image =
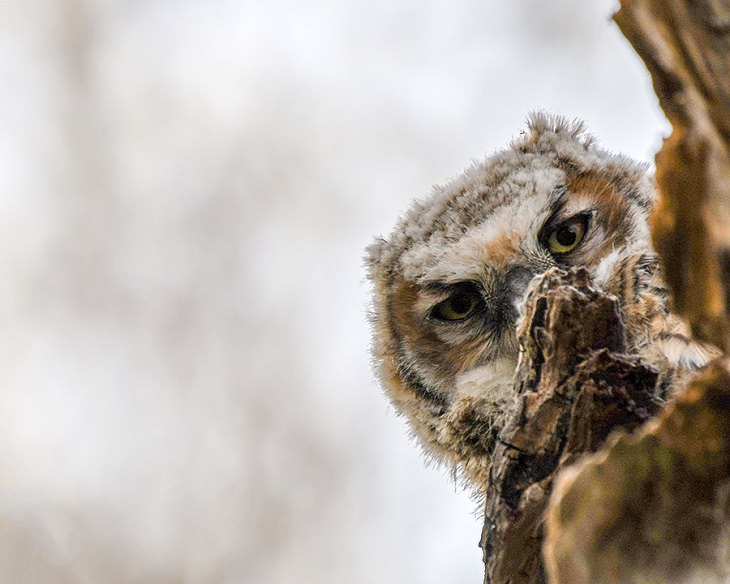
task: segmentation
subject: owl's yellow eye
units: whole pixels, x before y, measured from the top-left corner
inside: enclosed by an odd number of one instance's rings
[[[547,243],[550,252],[557,254],[562,254],[570,252],[578,246],[584,237],[587,228],[588,216],[577,216],[557,226],[549,235]]]
[[[431,312],[431,316],[439,320],[450,321],[457,321],[462,320],[473,314],[476,309],[481,303],[481,297],[476,290],[467,289],[458,291],[453,294],[448,298],[435,306]]]

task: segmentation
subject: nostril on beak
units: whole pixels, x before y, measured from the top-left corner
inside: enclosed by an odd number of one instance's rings
[[[517,304],[521,303],[528,288],[529,284],[537,273],[537,271],[521,266],[515,266],[510,268],[506,275],[505,286],[511,301]]]

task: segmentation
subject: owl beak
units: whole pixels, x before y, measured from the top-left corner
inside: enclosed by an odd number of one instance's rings
[[[521,266],[514,266],[508,270],[505,276],[505,298],[520,312],[528,286],[532,280],[538,273],[536,270]]]
[[[489,326],[493,331],[501,333],[514,328],[523,310],[524,299],[528,286],[538,272],[523,266],[514,266],[506,272],[501,288],[488,300],[487,305],[489,309]]]

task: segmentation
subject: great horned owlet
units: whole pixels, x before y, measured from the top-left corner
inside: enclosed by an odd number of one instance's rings
[[[380,379],[397,411],[407,417],[413,431],[429,455],[448,464],[478,486],[485,478],[491,450],[472,438],[475,432],[496,436],[504,421],[504,412],[514,398],[513,379],[519,351],[516,330],[521,305],[530,282],[552,267],[585,266],[595,286],[618,298],[625,323],[628,351],[660,369],[658,394],[669,395],[680,373],[703,366],[712,355],[712,350],[689,340],[683,322],[669,312],[668,296],[650,240],[647,220],[656,192],[648,166],[601,149],[580,123],[538,112],[528,118],[528,128],[508,148],[468,168],[464,173],[412,205],[388,238],[378,238],[367,250],[366,261],[374,290],[372,310],[373,352]],[[463,415],[477,401],[483,412],[479,427],[471,427]]]

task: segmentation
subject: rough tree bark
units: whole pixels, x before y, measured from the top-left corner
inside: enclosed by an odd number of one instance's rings
[[[542,520],[548,501],[553,479],[561,468],[573,462],[579,453],[595,451],[615,427],[632,430],[647,420],[660,407],[652,398],[658,373],[625,354],[624,330],[617,300],[592,288],[585,269],[568,272],[556,270],[548,272],[528,294],[526,314],[519,335],[522,351],[516,374],[517,400],[494,452],[486,501],[485,524],[481,543],[484,553],[486,583],[524,583],[545,581],[541,552],[542,542]]]
[[[583,459],[557,477],[547,516],[545,558],[551,582],[577,584],[650,583],[717,584],[730,582],[730,372],[727,361],[720,360],[708,366],[682,395],[663,412],[661,416],[634,435],[623,435],[597,454]]]
[[[485,523],[482,538],[486,583],[550,582],[563,584],[633,582],[721,582],[730,580],[730,359],[716,360],[664,411],[651,398],[655,373],[623,353],[623,329],[613,300],[592,289],[584,272],[548,274],[532,292],[520,336],[523,350],[516,378],[517,403],[495,449],[485,505]],[[674,309],[688,319],[695,337],[727,350],[730,345],[730,86],[730,5],[725,0],[622,0],[615,20],[650,70],[659,101],[674,129],[655,159],[660,199],[652,217],[652,235],[673,294]]]

